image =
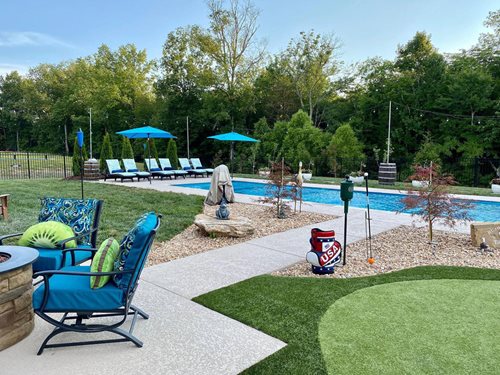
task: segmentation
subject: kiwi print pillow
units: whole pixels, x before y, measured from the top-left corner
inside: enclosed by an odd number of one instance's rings
[[[18,243],[19,246],[25,246],[37,248],[55,249],[61,247],[57,246],[60,241],[65,240],[74,236],[73,230],[68,225],[55,221],[48,221],[36,224],[27,229],[19,240]],[[66,248],[75,248],[77,245],[75,239],[66,243]]]
[[[70,226],[76,236],[77,236],[83,233],[89,233],[93,225],[96,209],[97,211],[98,200],[94,199],[84,199],[58,198],[46,197],[41,200],[41,208],[38,220],[39,222],[50,221],[57,221]],[[91,245],[91,235],[82,236],[78,241],[80,244]]]
[[[120,248],[119,243],[113,238],[109,238],[102,242],[92,261],[91,268],[91,272],[109,272],[113,271],[114,267],[114,263],[118,256]],[[90,285],[92,289],[96,289],[102,287],[110,280],[111,276],[90,276]]]

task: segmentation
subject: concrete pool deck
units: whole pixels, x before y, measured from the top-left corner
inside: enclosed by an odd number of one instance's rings
[[[323,204],[308,203],[303,205],[303,210],[339,215],[336,219],[282,232],[146,268],[143,273],[134,303],[150,314],[150,320],[138,320],[134,333],[144,341],[144,347],[139,349],[129,343],[112,344],[54,349],[47,349],[42,356],[35,356],[39,346],[53,327],[37,317],[34,331],[29,337],[12,347],[0,352],[0,371],[1,375],[28,374],[56,374],[68,372],[74,375],[94,373],[104,374],[129,373],[156,374],[237,374],[284,347],[286,343],[195,303],[192,298],[255,276],[268,273],[291,265],[303,260],[307,251],[310,229],[317,226],[336,229],[339,239],[343,238],[343,207]],[[207,191],[171,185],[182,183],[210,181],[207,179],[185,179],[187,180],[120,183],[115,184],[127,186],[188,194],[205,195]],[[409,225],[414,221],[409,215],[373,210],[372,234],[376,234],[404,224]],[[349,216],[348,244],[364,238],[364,209],[351,208]],[[60,340],[82,339],[81,335],[68,333],[54,338],[54,343]],[[256,197],[236,194],[237,202],[256,203]],[[469,227],[462,227],[459,231],[466,231]]]

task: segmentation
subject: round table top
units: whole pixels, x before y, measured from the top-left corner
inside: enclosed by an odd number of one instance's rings
[[[16,269],[30,264],[34,262],[39,256],[39,252],[35,249],[29,247],[17,246],[11,246],[8,245],[4,246],[0,246],[0,253],[6,253],[11,256],[7,261],[0,263],[0,273],[8,272]]]

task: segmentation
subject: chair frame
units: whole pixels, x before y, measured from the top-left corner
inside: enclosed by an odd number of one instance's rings
[[[140,316],[145,319],[149,319],[149,315],[131,303],[137,289],[142,272],[155,236],[160,225],[162,215],[158,214],[158,221],[156,226],[150,233],[133,269],[121,271],[105,272],[87,272],[56,270],[42,271],[35,274],[36,277],[43,277],[43,282],[45,286],[43,299],[40,308],[33,311],[42,319],[55,326],[54,330],[47,336],[38,350],[37,355],[41,355],[46,348],[54,348],[72,346],[102,344],[120,342],[131,342],[138,347],[142,347],[144,343],[132,334],[138,317]],[[65,275],[77,277],[86,276],[112,276],[120,274],[132,274],[124,294],[125,298],[124,306],[118,309],[89,311],[85,310],[77,311],[45,311],[45,307],[48,301],[50,293],[50,277],[54,275]],[[90,333],[105,332],[109,332],[121,336],[120,338],[85,341],[78,341],[49,344],[49,342],[53,337],[66,332]],[[122,316],[119,321],[109,324],[85,324],[83,320],[89,320],[93,318],[111,317],[114,316]],[[129,331],[119,328],[127,320],[128,316],[134,314]],[[62,319],[57,320],[47,314],[52,313],[63,313]],[[74,320],[75,324],[67,324],[68,319],[70,321]],[[98,250],[94,248],[90,250],[94,253]],[[138,269],[135,280],[133,276]],[[68,249],[68,251],[73,251],[76,249]],[[142,256],[145,251],[147,253]]]

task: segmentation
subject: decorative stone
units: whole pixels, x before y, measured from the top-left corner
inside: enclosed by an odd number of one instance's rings
[[[217,236],[240,237],[244,237],[253,234],[255,229],[249,219],[244,217],[231,216],[228,220],[222,220],[203,214],[198,214],[195,219],[194,223],[205,233]]]
[[[471,238],[472,242],[475,246],[479,246],[483,242],[483,238],[488,246],[492,248],[496,248],[500,249],[500,222],[475,222],[470,225],[471,231]]]
[[[99,168],[99,162],[95,159],[90,159],[84,162],[84,179],[87,180],[99,180],[101,176]]]

